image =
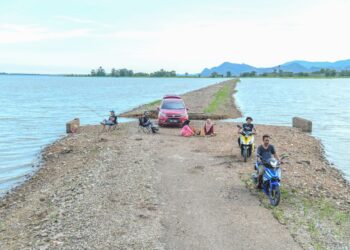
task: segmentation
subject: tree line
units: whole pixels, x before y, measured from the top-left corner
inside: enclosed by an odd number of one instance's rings
[[[256,71],[246,72],[242,73],[239,75],[234,75],[229,71],[224,75],[225,74],[220,74],[216,72],[212,72],[210,76],[210,77],[214,78],[221,77],[229,77],[227,78],[234,77],[350,77],[350,70],[347,70],[337,71],[333,69],[322,69],[318,71],[310,72],[301,72],[295,73],[287,71],[279,70],[276,69],[272,72],[268,72],[258,74]]]
[[[133,70],[125,69],[118,69],[112,68],[110,73],[107,73],[104,68],[100,67],[96,69],[92,69],[90,73],[90,76],[104,77],[175,77],[177,76],[176,71],[172,70],[173,71],[167,71],[163,69],[150,73],[139,72],[135,73]]]
[[[214,78],[221,78],[228,77],[226,78],[238,77],[279,77],[350,77],[350,70],[337,71],[333,69],[320,69],[319,71],[309,72],[300,72],[296,73],[282,70],[276,68],[271,72],[259,73],[255,71],[247,72],[242,73],[238,75],[233,74],[231,71],[227,71],[226,74],[221,74],[217,72],[213,72],[207,77]],[[104,68],[100,66],[99,68],[91,70],[90,74],[86,75],[67,75],[70,76],[83,76],[106,77],[197,77],[204,77],[199,74],[193,75],[189,75],[187,72],[183,75],[177,75],[175,70],[169,71],[162,69],[153,73],[135,72],[126,68],[118,69],[112,68],[110,72],[106,72]]]

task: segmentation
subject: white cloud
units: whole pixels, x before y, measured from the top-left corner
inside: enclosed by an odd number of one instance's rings
[[[73,46],[60,46],[60,51],[40,51],[40,43],[30,54],[25,54],[23,48],[14,46],[5,59],[6,49],[0,50],[1,60],[10,62],[31,64],[38,61],[45,66],[51,61],[64,66],[68,60],[72,65],[90,67],[97,65],[133,68],[142,71],[152,71],[163,67],[167,69],[174,69],[180,72],[199,72],[205,67],[215,66],[225,61],[251,64],[257,66],[274,66],[290,60],[301,59],[316,61],[325,60],[333,61],[343,59],[350,58],[349,44],[350,37],[347,33],[347,27],[350,20],[348,13],[350,2],[343,0],[334,1],[326,0],[312,0],[304,5],[301,0],[297,0],[298,5],[289,1],[290,5],[280,4],[273,11],[268,8],[261,9],[257,7],[250,9],[251,6],[235,6],[211,8],[194,10],[170,16],[163,16],[159,19],[142,16],[130,16],[121,18],[114,28],[96,20],[103,20],[103,16],[95,20],[66,16],[56,16],[56,18],[69,25],[69,30],[57,30],[36,25],[26,25],[0,24],[0,43],[21,43],[48,40],[47,41],[83,37],[78,41],[72,41]],[[80,28],[74,30],[71,26]],[[113,21],[113,16],[108,18]],[[108,28],[99,28],[103,26]]]
[[[112,25],[100,22],[88,19],[78,18],[79,17],[62,16],[55,16],[55,18],[61,20],[75,23],[82,24],[91,24],[101,26],[106,28],[110,28],[114,27]]]
[[[76,29],[61,31],[53,31],[41,26],[33,25],[4,24],[0,24],[0,43],[6,44],[21,43],[49,40],[64,39],[82,37],[87,36],[91,31],[87,29]]]

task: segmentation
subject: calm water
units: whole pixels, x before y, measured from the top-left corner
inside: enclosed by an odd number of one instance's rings
[[[11,187],[23,180],[24,176],[33,172],[33,165],[38,164],[38,155],[41,149],[61,136],[65,133],[65,122],[79,116],[82,124],[96,124],[108,116],[108,111],[114,109],[118,114],[134,107],[160,98],[166,94],[179,94],[213,84],[221,80],[209,79],[151,79],[129,78],[79,78],[35,76],[0,76],[0,100],[1,104],[0,117],[0,195]]]
[[[245,116],[253,116],[255,123],[263,123],[275,125],[286,125],[290,126],[292,122],[292,117],[299,116],[313,121],[313,130],[312,134],[321,140],[325,148],[327,158],[338,168],[342,170],[345,174],[347,179],[350,180],[350,79],[242,79],[237,87],[236,102]]]

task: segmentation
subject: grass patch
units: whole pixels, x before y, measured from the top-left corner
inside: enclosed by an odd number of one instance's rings
[[[55,210],[51,212],[49,216],[49,217],[52,222],[58,222],[59,215],[59,211],[57,210]]]
[[[162,100],[157,99],[159,100],[156,100],[145,105],[153,106],[154,105],[160,105],[161,101]]]
[[[155,106],[159,106],[161,104],[161,100],[157,100],[153,101],[142,106],[145,108],[151,108]]]
[[[5,231],[5,226],[1,221],[0,224],[0,232]]]
[[[273,207],[272,210],[272,214],[275,219],[281,224],[285,225],[287,221],[286,222],[286,218],[282,209],[278,207]]]
[[[336,208],[334,204],[327,200],[323,199],[322,199],[318,201],[319,213],[319,217],[324,220],[329,220],[333,222],[337,225],[339,225],[346,224],[350,222],[350,212],[343,211]]]
[[[310,221],[307,226],[308,231],[313,235],[318,235],[318,232],[316,224],[314,221]]]
[[[312,197],[294,188],[286,186],[281,186],[281,203],[276,208],[270,205],[267,197],[261,192],[256,191],[253,183],[248,173],[240,174],[241,179],[252,192],[261,202],[262,206],[271,211],[272,216],[280,223],[288,226],[291,233],[297,242],[301,243],[305,249],[311,248],[314,249],[329,249],[330,246],[348,246],[350,242],[349,232],[350,230],[350,211],[341,208],[331,199],[324,197]]]
[[[210,104],[204,110],[205,113],[214,113],[218,111],[220,107],[227,103],[228,102],[230,98],[231,86],[228,84],[227,84],[222,87],[222,88],[218,90],[214,97],[214,98]]]

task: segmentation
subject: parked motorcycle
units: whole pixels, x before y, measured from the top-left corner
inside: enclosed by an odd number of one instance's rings
[[[276,159],[272,158],[268,160],[264,160],[262,157],[258,156],[259,159],[260,157],[260,162],[256,162],[255,166],[255,170],[257,171],[253,176],[253,182],[258,185],[258,174],[259,164],[263,164],[265,167],[265,172],[263,176],[263,181],[262,186],[264,193],[268,196],[270,203],[272,206],[276,206],[279,204],[280,200],[281,193],[280,191],[281,171],[280,166],[282,162],[282,160],[287,157],[286,156],[282,156],[281,161],[277,161]]]
[[[250,156],[251,156],[254,151],[255,146],[254,143],[254,133],[249,131],[244,131],[240,125],[238,125],[236,126],[242,130],[240,134],[239,143],[241,151],[241,154],[244,159],[244,161],[245,163]]]

